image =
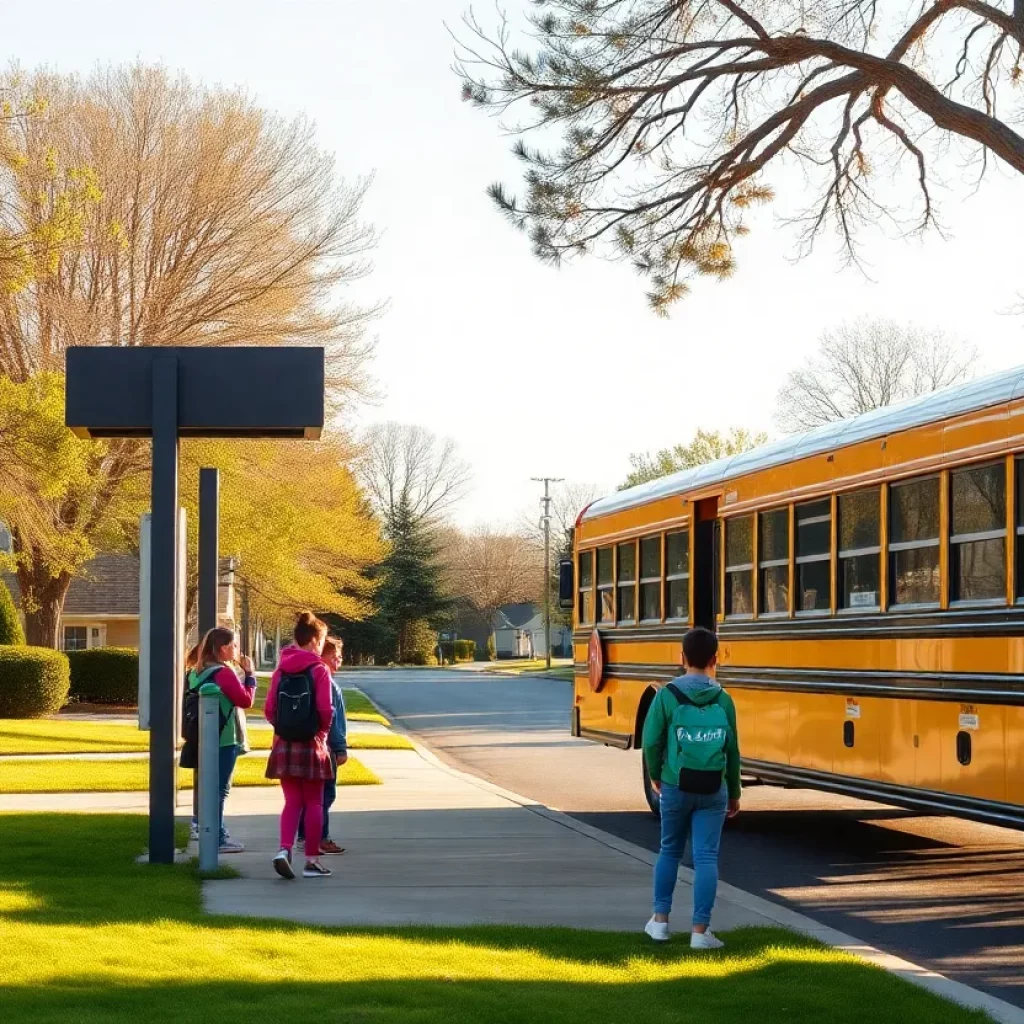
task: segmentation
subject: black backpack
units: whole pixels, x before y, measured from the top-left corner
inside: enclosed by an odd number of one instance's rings
[[[195,769],[198,764],[199,734],[199,725],[201,710],[200,687],[214,676],[222,666],[216,664],[198,675],[195,687],[190,684],[190,673],[186,675],[182,709],[181,739],[184,741],[179,761],[181,767]],[[218,734],[223,731],[228,721],[222,706],[219,710],[219,725]]]
[[[277,692],[277,704],[274,727],[276,735],[289,742],[307,742],[313,739],[320,730],[319,714],[315,702],[315,686],[312,667],[298,673],[281,673]]]

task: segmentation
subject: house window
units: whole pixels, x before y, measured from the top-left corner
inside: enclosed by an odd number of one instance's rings
[[[597,622],[613,622],[615,617],[614,596],[613,548],[608,547],[597,549]]]
[[[838,496],[838,529],[839,543],[838,562],[840,607],[846,609],[880,609],[880,577],[881,571],[880,552],[880,488],[872,488]]]
[[[661,548],[662,540],[660,535],[641,539],[640,544],[641,577],[640,582],[640,618],[646,621],[661,621],[661,579],[662,575],[661,556]]]
[[[765,615],[777,615],[788,614],[789,608],[789,512],[788,507],[763,513],[759,517],[760,539],[758,553],[759,558],[760,612]]]
[[[831,498],[819,500],[795,506],[796,538],[797,612],[818,612],[831,610]]]
[[[950,478],[950,551],[951,601],[983,601],[1006,600],[1006,480],[1005,465],[998,463],[951,472]]]
[[[578,620],[581,625],[588,625],[594,622],[593,566],[593,552],[587,552],[579,553],[578,560]]]
[[[636,575],[636,565],[637,549],[636,542],[627,542],[617,546],[618,571],[617,585],[618,597],[617,618],[619,622],[626,622],[630,623],[635,621]]]
[[[727,616],[749,616],[753,614],[753,516],[745,516],[727,520],[725,524],[726,530],[726,557],[725,610]]]
[[[940,591],[939,546],[939,509],[940,501],[939,478],[934,477],[890,486],[890,578],[892,582],[892,604],[897,605],[938,604]]]
[[[63,630],[63,651],[79,651],[88,649],[88,629],[84,626],[65,626]]]
[[[689,531],[668,534],[666,540],[667,618],[687,620],[689,615]]]

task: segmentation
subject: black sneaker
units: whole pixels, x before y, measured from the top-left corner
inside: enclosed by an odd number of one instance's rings
[[[318,860],[306,861],[303,873],[303,877],[307,878],[326,877],[332,874],[331,870],[327,868]]]
[[[296,877],[291,863],[291,851],[284,848],[282,848],[273,860],[273,866],[278,875],[283,878],[291,880]]]

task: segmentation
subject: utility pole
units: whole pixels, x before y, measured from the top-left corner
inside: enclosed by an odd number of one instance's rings
[[[550,622],[551,588],[550,561],[550,505],[551,499],[549,487],[553,483],[562,482],[564,478],[544,478],[531,478],[533,482],[543,483],[544,487],[542,524],[544,529],[545,567],[544,577],[545,581],[544,598],[546,669],[551,669],[551,635]]]

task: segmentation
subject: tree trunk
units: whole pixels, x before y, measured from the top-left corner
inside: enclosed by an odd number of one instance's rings
[[[26,640],[28,645],[60,649],[58,631],[63,605],[71,579],[70,574],[64,573],[54,577],[37,567],[19,567],[17,575],[25,618],[25,628]]]

